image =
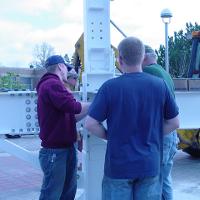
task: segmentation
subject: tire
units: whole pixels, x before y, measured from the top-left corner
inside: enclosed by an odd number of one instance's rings
[[[188,147],[184,149],[183,148],[183,152],[185,152],[189,154],[194,157],[199,158],[200,158],[200,148],[195,148],[190,146]]]
[[[5,134],[5,137],[9,139],[12,139],[21,138],[21,135],[17,134],[15,135]]]

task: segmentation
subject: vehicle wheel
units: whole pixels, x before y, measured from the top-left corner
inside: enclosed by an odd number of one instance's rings
[[[200,158],[200,148],[195,148],[190,146],[188,147],[184,149],[183,148],[183,152],[185,152],[189,154],[194,157],[199,158]]]
[[[22,136],[18,134],[15,135],[5,134],[6,138],[11,139],[20,138]]]

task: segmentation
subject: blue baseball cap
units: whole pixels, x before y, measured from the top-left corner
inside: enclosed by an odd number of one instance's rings
[[[58,55],[54,55],[52,56],[48,57],[46,61],[45,62],[45,68],[48,68],[50,66],[55,65],[60,63],[65,64],[69,72],[73,67],[71,64],[65,62],[65,61],[62,56]]]

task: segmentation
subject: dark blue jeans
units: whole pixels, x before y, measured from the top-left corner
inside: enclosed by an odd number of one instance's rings
[[[74,200],[75,198],[76,191],[77,187],[77,164],[76,151],[74,147],[74,146],[64,149],[56,149],[42,148],[39,153],[39,159],[41,167],[42,170],[44,174],[42,186],[39,200]]]

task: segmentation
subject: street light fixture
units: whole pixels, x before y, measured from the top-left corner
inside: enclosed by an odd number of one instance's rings
[[[168,9],[164,9],[161,11],[161,15],[160,15],[164,24],[165,24],[165,68],[168,73],[169,71],[169,63],[168,48],[168,25],[171,21],[172,16],[173,16],[171,11]]]

